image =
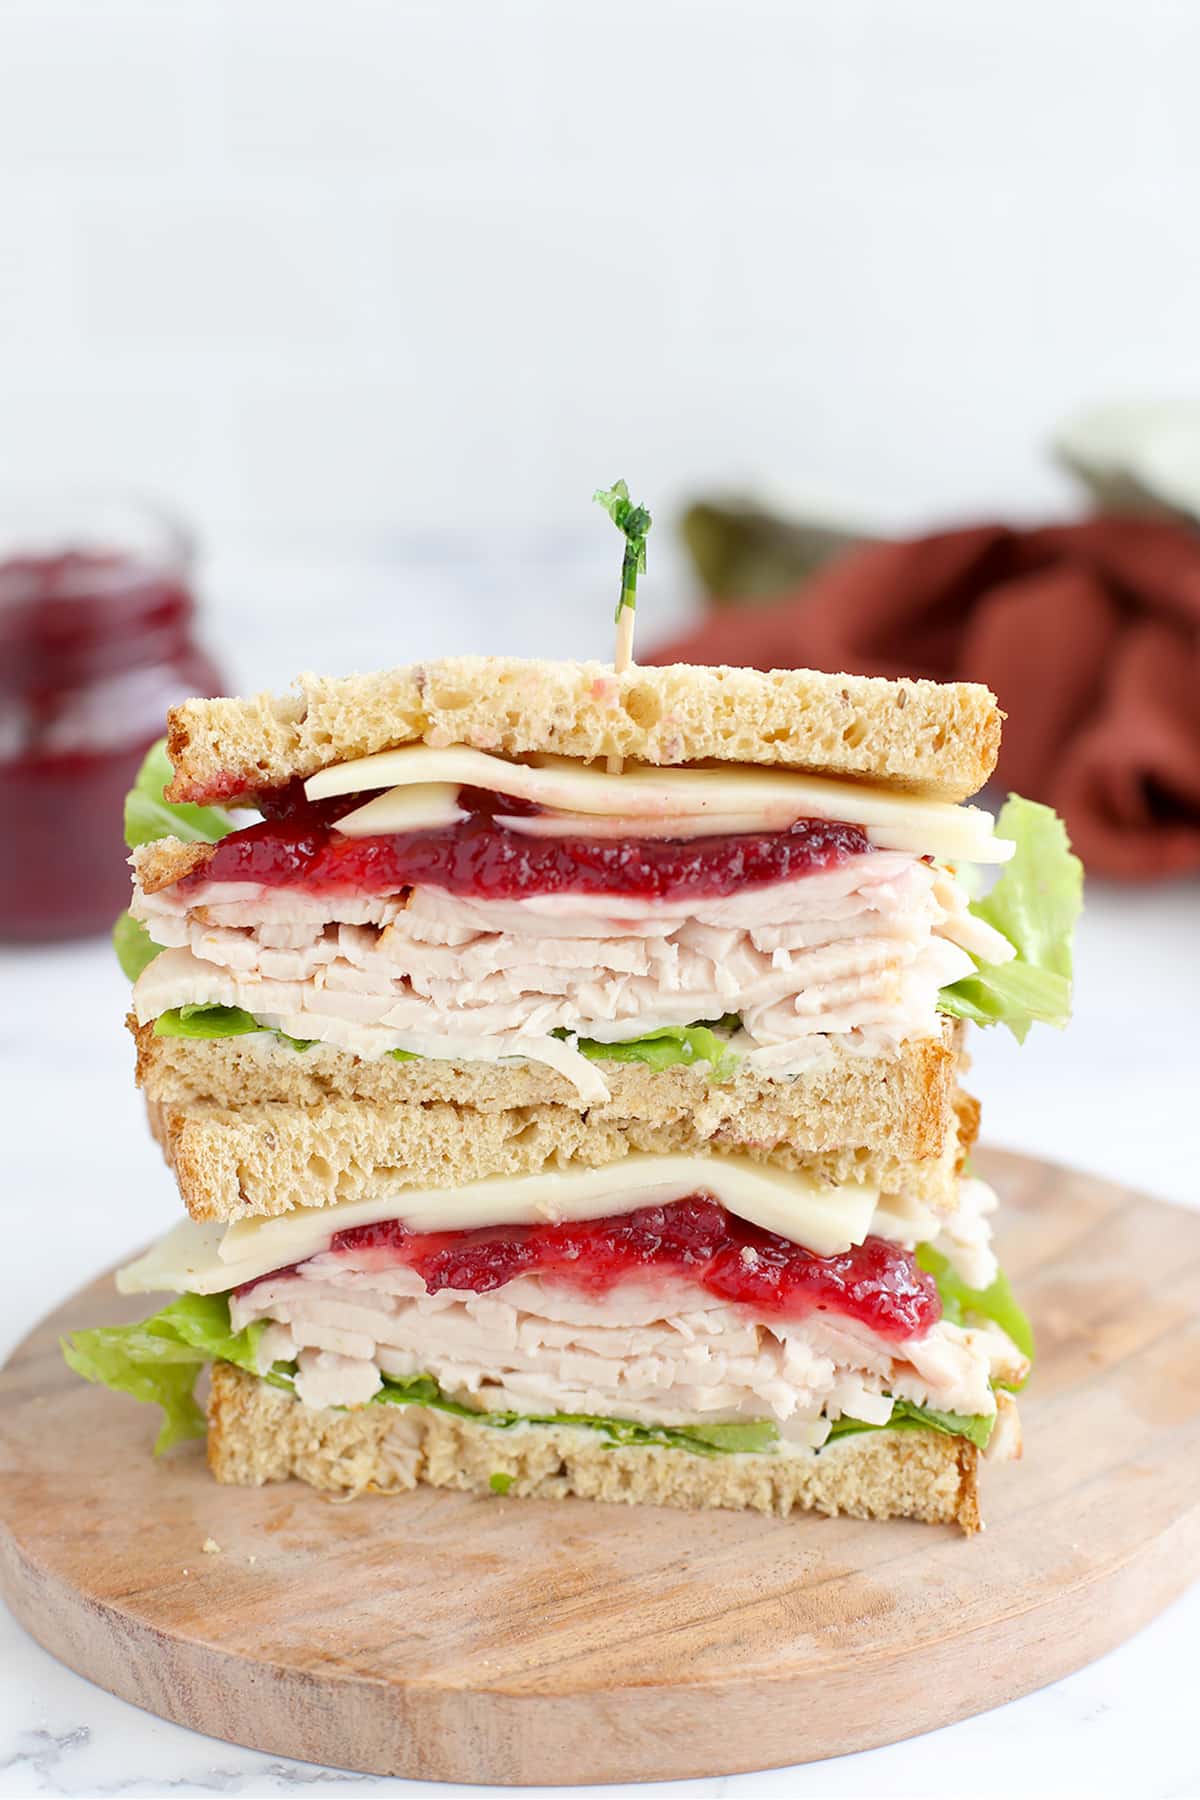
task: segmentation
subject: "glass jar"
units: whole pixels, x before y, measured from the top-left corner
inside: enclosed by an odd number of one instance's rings
[[[32,942],[76,938],[107,930],[128,901],[130,879],[123,836],[123,801],[147,749],[163,732],[166,709],[189,695],[211,696],[222,689],[218,672],[193,637],[192,542],[180,526],[147,504],[108,495],[0,495],[0,940]]]

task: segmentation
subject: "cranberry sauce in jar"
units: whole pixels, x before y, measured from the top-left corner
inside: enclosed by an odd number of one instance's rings
[[[149,510],[118,502],[0,501],[0,918],[0,940],[33,942],[73,938],[107,930],[129,899],[129,874],[123,837],[123,801],[147,749],[163,733],[166,708],[193,694],[212,696],[222,687],[216,670],[193,638],[194,601],[189,585],[190,544],[178,530]]]

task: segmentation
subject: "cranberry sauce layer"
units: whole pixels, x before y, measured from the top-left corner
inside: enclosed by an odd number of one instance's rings
[[[567,1224],[493,1227],[469,1231],[415,1234],[397,1220],[346,1229],[332,1237],[331,1251],[353,1253],[357,1266],[382,1269],[400,1264],[416,1270],[430,1294],[445,1289],[489,1292],[523,1275],[550,1278],[597,1297],[626,1280],[683,1279],[756,1314],[798,1320],[815,1311],[847,1316],[891,1341],[923,1336],[942,1316],[934,1278],[919,1269],[911,1252],[876,1236],[841,1255],[821,1258],[784,1238],[742,1221],[709,1196],[698,1193],[670,1204],[644,1207],[626,1214]]]
[[[497,805],[510,814],[537,810],[480,790],[462,789],[459,797],[468,817],[452,826],[392,835],[350,838],[337,833],[335,820],[361,801],[361,796],[311,805],[296,793],[270,801],[271,817],[221,840],[202,865],[178,884],[185,890],[210,882],[252,882],[266,886],[296,886],[308,893],[386,894],[417,885],[433,886],[465,898],[502,900],[561,893],[613,895],[660,901],[722,897],[744,887],[788,881],[835,866],[871,848],[863,828],[850,823],[800,819],[782,831],[678,840],[536,837],[496,824]]]

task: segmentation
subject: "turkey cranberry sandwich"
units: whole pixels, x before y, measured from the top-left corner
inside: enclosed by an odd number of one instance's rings
[[[958,1088],[960,1020],[1064,1023],[1080,872],[1052,813],[1014,798],[997,819],[964,803],[994,766],[1001,716],[982,687],[719,668],[638,669],[472,657],[339,681],[304,677],[293,697],[189,702],[170,716],[166,755],[151,756],[128,810],[135,894],[117,941],[132,975],[139,1080],[191,1217],[120,1277],[125,1291],[175,1290],[181,1297],[143,1325],[76,1334],[68,1355],[82,1373],[165,1404],[164,1442],[203,1426],[191,1389],[198,1365],[212,1361],[209,1456],[219,1479],[252,1483],[296,1473],[322,1487],[400,1489],[421,1480],[471,1489],[977,1521],[976,1460],[1020,1444],[1011,1392],[1028,1372],[1029,1335],[990,1250],[991,1192],[963,1172],[978,1113]],[[967,868],[999,873],[986,899],[972,900]]]

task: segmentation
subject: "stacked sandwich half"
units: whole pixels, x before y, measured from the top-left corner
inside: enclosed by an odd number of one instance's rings
[[[141,1325],[76,1333],[67,1354],[78,1371],[166,1407],[159,1447],[206,1426],[192,1387],[209,1362],[208,1453],[218,1480],[253,1484],[295,1475],[325,1489],[401,1491],[421,1482],[485,1492],[912,1517],[977,1526],[979,1456],[1013,1456],[1031,1341],[990,1247],[994,1195],[966,1171],[979,1111],[960,1086],[962,1021],[1064,1022],[1080,873],[1053,814],[1012,800],[999,819],[961,803],[987,780],[997,753],[1001,714],[982,687],[693,667],[629,670],[481,657],[338,681],[304,678],[291,697],[191,702],[178,708],[127,809],[135,892],[117,942],[132,973],[138,1079],[189,1216],[118,1278],[122,1291],[179,1296]],[[968,865],[996,881],[985,899],[969,900]]]

